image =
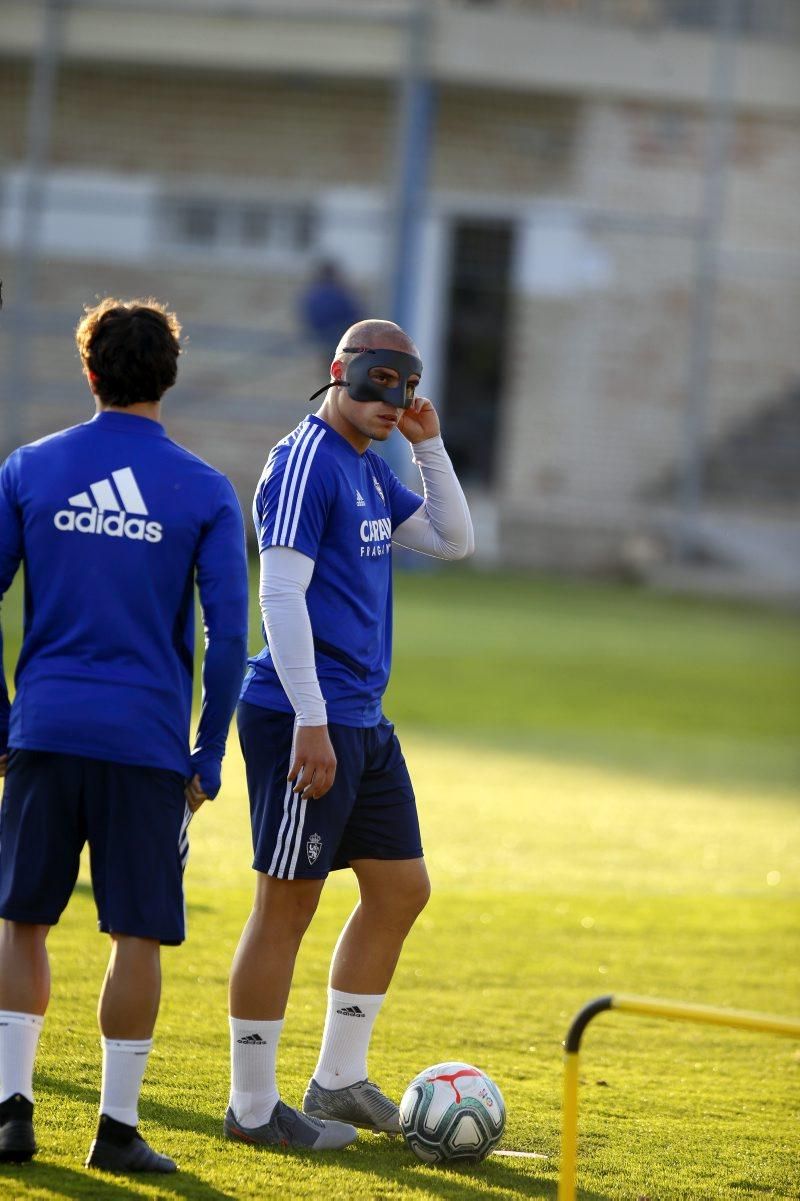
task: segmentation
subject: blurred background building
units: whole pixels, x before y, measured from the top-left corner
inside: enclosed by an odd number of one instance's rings
[[[623,572],[670,586],[800,596],[800,0],[292,0],[0,0],[0,255],[4,308],[0,316],[0,403],[3,449],[81,419],[90,409],[71,336],[82,306],[105,294],[157,296],[176,308],[190,342],[166,410],[169,432],[232,476],[246,508],[269,446],[307,412],[305,398],[324,382],[325,350],[308,321],[309,289],[332,270],[354,311],[393,317],[410,329],[425,356],[423,390],[442,410],[446,439],[477,514],[479,562],[585,572]],[[404,446],[393,448],[396,469],[408,470]]]

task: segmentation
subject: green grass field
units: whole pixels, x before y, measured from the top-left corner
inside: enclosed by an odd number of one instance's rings
[[[225,978],[253,890],[242,763],[232,739],[221,797],[195,820],[187,883],[190,935],[185,948],[165,951],[165,996],[141,1106],[142,1128],[157,1147],[177,1156],[182,1172],[158,1183],[88,1175],[81,1166],[96,1120],[100,1056],[93,1012],[108,947],[94,931],[94,907],[86,874],[51,942],[54,987],[36,1074],[39,1156],[33,1165],[0,1168],[0,1196],[32,1198],[404,1198],[554,1198],[558,1173],[563,1038],[574,1011],[596,994],[630,992],[786,1014],[800,1012],[800,757],[800,628],[787,616],[739,607],[667,599],[634,590],[471,574],[456,569],[398,579],[395,672],[386,710],[398,726],[416,785],[434,896],[410,938],[373,1041],[370,1073],[397,1097],[418,1069],[450,1057],[484,1066],[504,1090],[509,1116],[503,1147],[536,1153],[537,1158],[494,1158],[476,1169],[446,1170],[422,1166],[395,1140],[366,1135],[351,1149],[323,1157],[259,1151],[223,1142],[220,1126],[229,1086]],[[578,1173],[581,1197],[656,1201],[800,1197],[800,1044],[786,1039],[608,1014],[595,1020],[583,1043]],[[279,1075],[285,1099],[297,1103],[313,1066],[324,1016],[327,960],[339,926],[355,900],[352,882],[341,872],[331,880],[301,955],[284,1036]],[[14,661],[17,591],[3,608],[8,662]]]

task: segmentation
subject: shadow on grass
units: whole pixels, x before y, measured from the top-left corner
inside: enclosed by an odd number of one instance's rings
[[[496,1196],[525,1197],[547,1199],[555,1198],[557,1189],[555,1181],[527,1173],[493,1157],[482,1164],[438,1168],[418,1163],[398,1140],[375,1139],[372,1146],[363,1135],[360,1144],[347,1151],[326,1153],[325,1162],[345,1173],[366,1174],[374,1187],[376,1179],[385,1180],[390,1187],[445,1201],[470,1201],[476,1194],[476,1178]],[[186,1198],[196,1201],[237,1201],[237,1194],[220,1190],[193,1173],[181,1171],[174,1175],[143,1176],[110,1178],[108,1174],[50,1164],[38,1157],[32,1164],[0,1164],[0,1194],[5,1197],[22,1198],[32,1189],[51,1191],[54,1196],[80,1201],[121,1201],[137,1197]],[[312,1152],[273,1151],[247,1148],[247,1155],[254,1156],[253,1167],[264,1168],[273,1155],[279,1155],[284,1165],[288,1157],[318,1163],[318,1157]],[[235,1155],[237,1151],[218,1134],[214,1140],[220,1146],[209,1149],[209,1160],[218,1151]],[[608,1196],[580,1190],[581,1201],[609,1201]],[[351,1179],[354,1191],[358,1185]]]
[[[10,1198],[24,1197],[29,1189],[50,1189],[55,1196],[83,1201],[102,1199],[106,1201],[121,1201],[137,1197],[187,1197],[195,1201],[236,1201],[235,1195],[218,1190],[193,1174],[181,1171],[173,1175],[138,1175],[135,1179],[140,1188],[131,1188],[126,1177],[109,1178],[109,1174],[70,1168],[48,1163],[38,1157],[34,1162],[22,1165],[8,1164],[0,1165],[0,1195]],[[19,1192],[7,1191],[10,1181],[17,1181]]]
[[[389,1138],[362,1133],[357,1144],[344,1150],[326,1152],[322,1155],[309,1151],[291,1151],[245,1147],[234,1148],[218,1135],[218,1140],[240,1163],[243,1155],[253,1157],[253,1171],[265,1166],[277,1155],[285,1165],[288,1159],[315,1165],[321,1161],[342,1173],[354,1195],[392,1196],[396,1193],[417,1193],[422,1198],[439,1198],[443,1201],[475,1201],[476,1197],[533,1198],[542,1201],[554,1201],[557,1193],[557,1181],[542,1174],[539,1161],[506,1159],[492,1157],[480,1164],[427,1165],[417,1160],[401,1138]],[[612,1201],[608,1195],[579,1190],[580,1201]],[[371,1193],[362,1194],[357,1178],[361,1174]],[[348,1195],[343,1191],[333,1194],[337,1199]],[[479,1193],[475,1186],[479,1180],[482,1187]],[[323,1187],[319,1196],[327,1195]],[[387,1182],[383,1189],[379,1183]]]
[[[474,1201],[477,1197],[533,1198],[543,1201],[554,1201],[557,1193],[557,1181],[542,1174],[538,1161],[523,1160],[513,1161],[492,1157],[480,1164],[427,1165],[418,1161],[400,1138],[391,1139],[362,1133],[357,1144],[341,1151],[325,1152],[323,1156],[307,1151],[286,1151],[246,1147],[228,1148],[241,1166],[242,1156],[253,1157],[253,1172],[267,1165],[274,1156],[279,1156],[285,1165],[287,1156],[297,1162],[316,1164],[322,1159],[339,1173],[355,1196],[371,1195],[377,1197],[412,1194],[444,1201]],[[609,1195],[580,1190],[580,1201],[610,1201]],[[358,1175],[363,1176],[370,1193],[365,1195],[359,1187]],[[337,1199],[347,1195],[343,1190],[334,1194]]]
[[[164,1127],[204,1134],[217,1133],[221,1123],[221,1115],[218,1120],[207,1115],[173,1106],[143,1095],[139,1104],[140,1117],[145,1121],[157,1123]],[[54,1098],[67,1097],[86,1103],[95,1109],[99,1099],[99,1088],[60,1078],[46,1073],[36,1072],[35,1085],[37,1091],[50,1093]],[[39,1108],[43,1112],[50,1102],[43,1100]]]
[[[412,721],[403,723],[404,744],[413,738],[456,748],[484,749],[493,754],[501,751],[548,760],[566,767],[574,766],[611,772],[681,786],[689,784],[735,792],[766,789],[771,799],[784,799],[797,805],[797,782],[800,777],[800,756],[795,742],[785,737],[776,746],[755,737],[749,741],[734,736],[623,731],[606,732],[522,730],[509,728],[508,724],[457,731],[440,727],[435,732]]]
[[[477,1176],[493,1195],[553,1199],[557,1193],[556,1181],[542,1174],[539,1160],[514,1160],[492,1157],[480,1165],[453,1165],[445,1168],[426,1165],[416,1160],[401,1140],[363,1134],[357,1145],[341,1152],[325,1152],[324,1161],[347,1172],[385,1180],[388,1184],[444,1201],[469,1201],[476,1196],[475,1181]],[[219,1164],[221,1156],[228,1155],[241,1164],[242,1156],[254,1156],[253,1167],[266,1168],[272,1155],[319,1163],[319,1156],[311,1152],[258,1149],[230,1144],[221,1134],[221,1117],[181,1108],[143,1097],[139,1108],[145,1123],[155,1123],[167,1130],[184,1130],[208,1138],[208,1163]],[[71,1198],[120,1198],[138,1195],[115,1183],[99,1184],[102,1178],[40,1162],[11,1170],[21,1182],[52,1188],[56,1194]],[[193,1174],[182,1171],[176,1177],[158,1177],[158,1195],[188,1196],[194,1201],[236,1201],[236,1195],[222,1192]],[[47,1074],[37,1074],[36,1085],[43,1092],[87,1102],[94,1108],[98,1103],[97,1089]],[[610,1201],[606,1195],[580,1190],[581,1201]],[[10,1168],[0,1168],[1,1182]]]
[[[386,1181],[397,1188],[417,1192],[423,1197],[440,1198],[444,1201],[470,1201],[481,1194],[475,1193],[477,1180],[494,1196],[555,1198],[557,1187],[554,1181],[541,1175],[536,1161],[522,1161],[537,1164],[533,1171],[503,1159],[490,1158],[479,1165],[464,1164],[441,1167],[424,1164],[414,1158],[401,1139],[385,1139],[362,1134],[360,1141],[347,1157],[344,1166],[351,1172],[363,1173]],[[586,1194],[586,1201],[606,1201],[606,1199]]]

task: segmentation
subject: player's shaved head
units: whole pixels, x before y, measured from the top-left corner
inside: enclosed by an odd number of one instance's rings
[[[339,358],[347,348],[363,347],[368,348],[383,348],[401,351],[419,357],[419,351],[410,337],[400,326],[393,322],[381,319],[365,319],[354,324],[345,332],[338,344],[335,357]]]

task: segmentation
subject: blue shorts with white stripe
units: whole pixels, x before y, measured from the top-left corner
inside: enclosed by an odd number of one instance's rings
[[[182,878],[189,850],[187,829],[191,815],[185,802],[183,777],[179,772],[52,752],[14,749],[10,751],[0,816],[0,917],[16,922],[47,925],[56,925],[76,884],[82,847],[89,841],[92,882],[100,931],[156,940],[167,945],[177,945],[186,938]]]
[[[395,860],[421,858],[422,850],[415,797],[403,755],[392,724],[384,718],[375,726],[363,728],[330,723],[328,729],[337,759],[336,775],[331,790],[320,799],[302,800],[287,782],[294,725],[293,715],[242,702],[238,706],[238,729],[247,772],[254,854],[253,868],[261,872],[282,879],[320,879],[360,858]]]

